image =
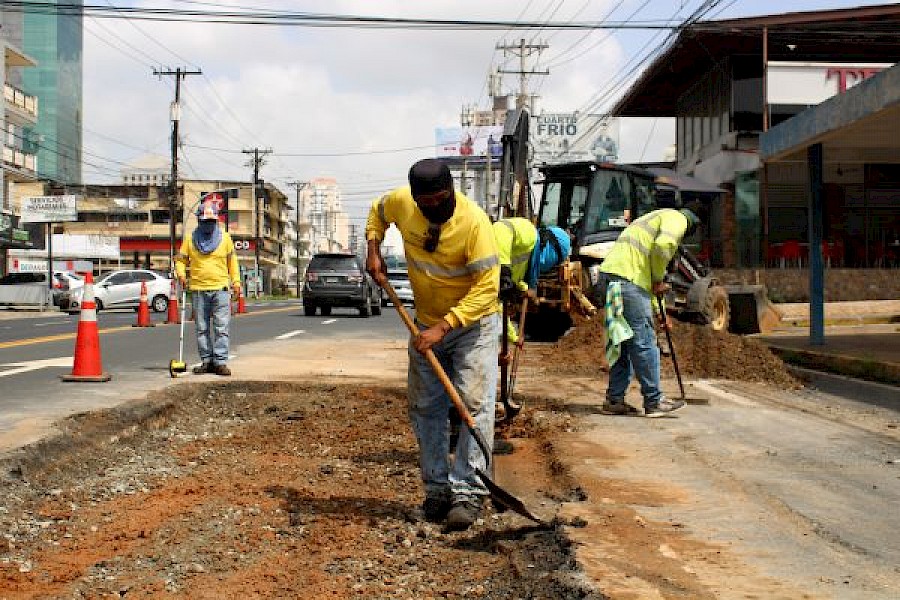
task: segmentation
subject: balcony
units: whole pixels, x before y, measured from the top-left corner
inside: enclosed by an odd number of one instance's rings
[[[15,123],[19,125],[30,125],[37,123],[38,113],[38,99],[36,96],[28,95],[21,90],[8,84],[4,84],[4,94],[7,120]]]
[[[4,144],[2,153],[4,169],[7,173],[8,177],[11,181],[22,182],[33,181],[37,179],[37,163],[35,154],[25,153],[20,149]]]

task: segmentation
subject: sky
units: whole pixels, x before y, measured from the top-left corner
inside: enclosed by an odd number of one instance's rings
[[[647,30],[562,32],[549,30],[439,31],[214,24],[209,22],[169,23],[84,17],[83,181],[88,184],[117,183],[123,166],[146,155],[170,156],[170,104],[175,96],[174,76],[154,76],[154,70],[195,69],[203,73],[184,77],[182,84],[180,172],[181,177],[250,181],[252,172],[245,149],[271,149],[259,176],[292,196],[290,183],[321,177],[337,178],[352,223],[362,224],[370,201],[384,191],[403,184],[410,164],[434,154],[434,128],[458,126],[463,105],[488,109],[487,74],[497,69],[515,70],[519,59],[496,48],[498,44],[525,40],[550,46],[527,68],[551,73],[528,78],[528,91],[538,94],[537,111],[562,112],[609,109],[639,73],[642,60],[665,39],[667,32]],[[93,5],[167,7],[210,11],[232,8],[391,17],[518,22],[681,21],[701,4],[702,0],[389,0],[344,0],[291,2],[274,0],[238,0],[127,2],[123,0],[97,0]],[[667,119],[625,119],[620,126],[620,158],[624,162],[661,160],[667,147],[674,142],[674,123]],[[721,0],[706,18],[728,18],[791,11],[815,10],[884,3],[834,0]],[[505,74],[501,89],[513,93],[518,90],[518,76]]]

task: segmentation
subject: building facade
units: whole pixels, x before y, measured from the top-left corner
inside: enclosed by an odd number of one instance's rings
[[[38,99],[26,93],[13,82],[21,80],[20,71],[35,66],[35,61],[5,39],[0,38],[2,64],[0,70],[3,75],[4,97],[0,114],[3,124],[2,165],[0,169],[0,260],[0,271],[5,272],[7,262],[6,251],[11,248],[26,248],[32,245],[32,236],[36,236],[40,227],[19,226],[18,215],[11,201],[12,191],[17,184],[37,181],[37,160],[32,148],[26,143],[24,131],[38,120]]]
[[[336,180],[332,178],[315,178],[298,189],[298,229],[303,245],[307,248],[310,255],[323,252],[346,252],[350,250],[349,229],[349,218],[342,206],[342,195]]]
[[[625,117],[672,117],[676,119],[676,171],[724,188],[722,205],[706,207],[706,215],[722,215],[709,234],[714,266],[759,266],[782,261],[785,244],[791,249],[791,260],[803,263],[802,246],[808,244],[805,164],[762,165],[759,156],[759,138],[763,132],[900,61],[893,33],[900,24],[900,8],[896,4],[848,9],[795,13],[696,23],[686,28],[666,51],[660,54],[616,104],[611,113]],[[900,179],[895,168],[870,161],[862,152],[849,152],[825,162],[827,239],[844,250],[837,262],[853,266],[872,266],[863,250],[897,219],[897,203],[884,200],[900,189]],[[795,245],[801,255],[794,258]]]
[[[41,12],[25,12],[22,18],[22,48],[38,62],[37,67],[24,71],[22,84],[24,92],[41,99],[41,113],[35,126],[28,130],[37,148],[39,171],[42,177],[59,183],[80,184],[82,180],[82,68],[83,44],[82,13],[68,8],[81,6],[81,2],[66,2],[66,14],[58,14],[53,11]],[[50,4],[64,4],[58,0],[50,0]]]
[[[28,196],[78,194],[78,221],[54,224],[54,233],[63,236],[113,238],[118,251],[117,256],[60,256],[59,259],[81,259],[93,261],[95,273],[130,267],[168,271],[170,246],[169,211],[165,188],[154,186],[97,185],[85,186],[49,186],[41,182],[17,185],[15,203]],[[222,220],[234,241],[242,273],[246,275],[255,269],[257,240],[254,222],[253,187],[251,183],[237,181],[181,180],[181,189],[184,199],[184,212],[177,228],[176,253],[183,235],[189,235],[196,226],[195,211],[203,194],[226,190],[228,198]],[[267,183],[258,195],[260,252],[259,261],[263,282],[263,291],[267,292],[284,284],[290,247],[286,238],[286,222],[289,216],[287,197],[273,185]],[[59,249],[67,244],[54,244]]]

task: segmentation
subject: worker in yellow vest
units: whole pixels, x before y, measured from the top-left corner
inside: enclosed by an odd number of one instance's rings
[[[660,389],[660,356],[653,323],[654,319],[652,303],[656,297],[666,293],[670,287],[664,280],[670,262],[675,256],[684,237],[691,235],[699,225],[699,219],[692,210],[667,208],[651,212],[634,221],[622,232],[601,266],[600,295],[601,300],[618,305],[621,298],[622,316],[632,332],[631,336],[621,342],[617,360],[610,366],[609,383],[602,412],[606,414],[623,415],[638,411],[625,403],[625,396],[633,371],[640,384],[645,416],[650,418],[666,416],[684,407],[684,401],[667,399]]]

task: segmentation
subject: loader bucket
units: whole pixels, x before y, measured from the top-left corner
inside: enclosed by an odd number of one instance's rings
[[[766,333],[771,331],[780,324],[783,314],[769,301],[765,285],[730,285],[725,287],[729,297],[730,309],[730,331],[737,334]]]

